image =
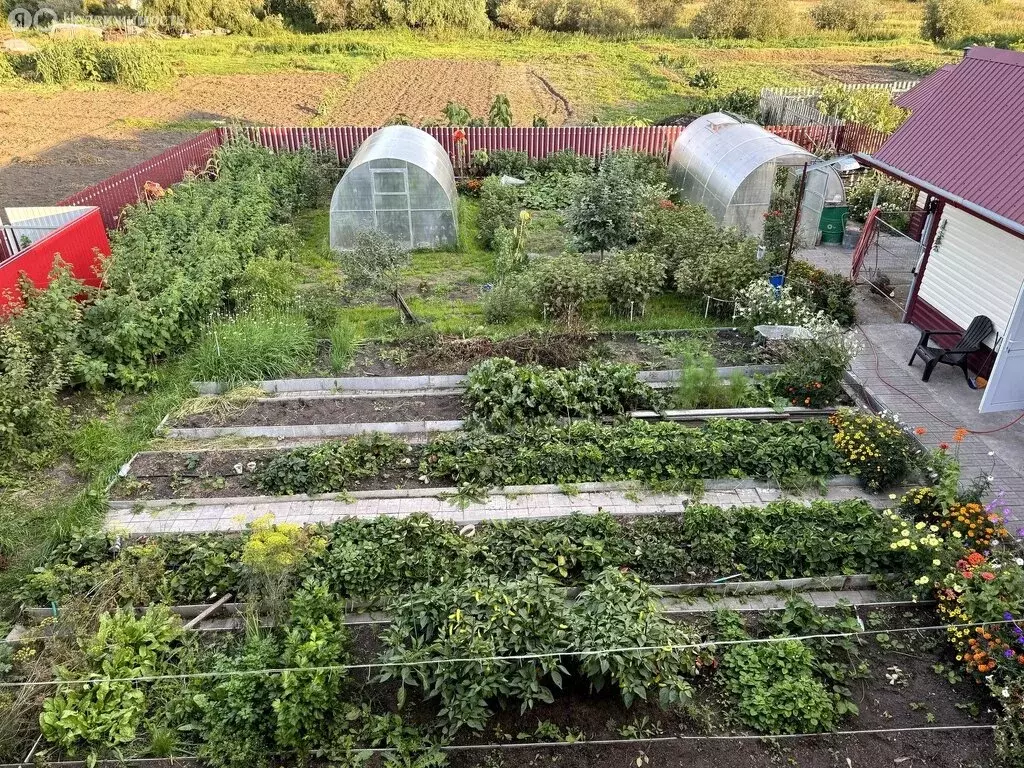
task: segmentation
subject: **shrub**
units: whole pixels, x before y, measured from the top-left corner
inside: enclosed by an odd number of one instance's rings
[[[543,317],[570,324],[579,321],[586,302],[599,298],[604,292],[605,284],[599,266],[580,255],[567,253],[560,256],[532,261],[530,265],[529,280],[531,294],[536,308]]]
[[[464,581],[443,580],[435,586],[418,586],[392,608],[392,624],[383,634],[384,662],[405,665],[385,668],[382,680],[400,680],[399,705],[405,704],[408,688],[421,688],[425,699],[437,698],[440,702],[439,717],[445,722],[445,732],[452,736],[465,727],[481,731],[492,714],[491,701],[516,703],[523,714],[537,702],[553,703],[553,687],[560,687],[565,669],[554,652],[568,647],[570,618],[564,592],[551,578],[536,576],[521,580],[506,580],[478,575]],[[511,656],[533,654],[552,654],[541,658],[483,663],[467,661],[417,666],[413,663],[424,659]]]
[[[922,37],[935,41],[953,41],[980,34],[983,30],[987,21],[987,14],[975,0],[926,0],[921,30]]]
[[[788,278],[795,294],[809,302],[813,310],[824,314],[843,327],[851,327],[856,321],[856,307],[853,293],[855,284],[844,275],[822,270],[802,260],[794,260],[790,267]]]
[[[892,100],[892,93],[885,89],[847,89],[840,85],[833,85],[823,88],[817,107],[823,114],[866,125],[886,133],[894,131],[908,115],[908,111],[895,105]]]
[[[302,269],[292,261],[274,258],[258,257],[248,262],[230,291],[230,297],[237,307],[243,310],[267,311],[289,309],[295,301],[296,288],[302,277]]]
[[[834,444],[844,458],[849,472],[859,477],[861,481],[869,490],[878,491],[902,483],[913,470],[915,450],[912,442],[894,418],[886,414],[877,416],[844,409],[829,418],[835,429]]]
[[[488,154],[487,170],[490,175],[499,177],[504,176],[523,178],[530,167],[530,159],[528,153],[523,151],[503,150],[497,150]]]
[[[316,349],[314,334],[307,321],[299,315],[280,313],[261,313],[257,315],[246,314],[223,320],[212,325],[188,357],[192,375],[199,380],[236,384],[284,377],[298,372],[311,365]]]
[[[638,369],[633,366],[614,363],[585,363],[574,369],[559,368],[547,369],[530,365],[519,365],[507,358],[493,358],[475,366],[469,371],[464,398],[471,411],[471,418],[490,429],[504,429],[530,421],[553,420],[560,418],[592,418],[608,416],[621,416],[633,410],[655,408],[660,402],[660,397],[650,386],[637,380]]]
[[[485,319],[488,324],[498,324],[510,322],[521,316],[530,312],[532,307],[532,301],[531,297],[532,287],[528,280],[521,276],[511,275],[499,279],[492,289],[484,295],[483,306]]]
[[[875,199],[875,193],[878,192],[878,205],[885,220],[899,228],[904,228],[909,219],[908,211],[912,209],[917,197],[917,190],[892,179],[878,172],[871,172],[860,177],[850,188],[847,198],[851,216],[860,221],[864,221]]]
[[[478,219],[480,236],[487,248],[493,246],[496,231],[501,227],[511,230],[515,229],[519,222],[521,209],[520,192],[516,186],[502,184],[498,176],[490,176],[485,179],[481,188]]]
[[[792,340],[776,345],[776,353],[782,364],[782,368],[768,379],[769,388],[775,395],[791,405],[815,408],[820,408],[833,404],[842,394],[842,388],[845,371],[858,350],[854,337],[845,334],[840,328],[819,322],[811,326],[815,337],[808,339]]]
[[[626,32],[636,27],[640,19],[636,3],[631,0],[539,0],[535,17],[537,26],[543,29],[571,32],[585,32],[593,34],[614,35]]]
[[[677,0],[639,0],[639,21],[641,26],[657,30],[673,28],[679,26],[684,3]]]
[[[632,319],[637,315],[644,316],[648,300],[662,288],[666,274],[666,264],[664,258],[654,254],[635,251],[613,253],[605,260],[603,270],[607,296],[611,309],[619,315]]]
[[[485,31],[490,25],[486,11],[486,0],[397,0],[385,4],[392,24],[404,23],[411,27],[427,29],[456,29],[477,32]]]
[[[67,411],[58,401],[58,396],[83,364],[78,335],[83,310],[75,298],[84,288],[72,277],[69,267],[58,259],[51,273],[49,287],[39,290],[26,278],[19,279],[21,301],[7,317],[0,317],[0,470],[7,470],[21,463],[37,463],[45,459],[49,450],[58,444],[66,424]]]
[[[720,83],[720,77],[713,69],[703,68],[696,71],[690,78],[688,82],[691,87],[695,87],[702,90],[709,90],[718,87]]]
[[[866,37],[876,33],[886,14],[883,8],[873,0],[823,0],[809,11],[811,19],[815,27],[820,30],[837,30],[850,32],[862,37]]]
[[[691,630],[667,617],[660,602],[660,594],[632,574],[610,567],[584,588],[574,602],[571,611],[572,638],[577,648],[583,650],[610,648],[644,648],[651,649],[587,655],[579,659],[580,670],[589,679],[592,690],[600,692],[609,684],[618,687],[625,706],[629,707],[637,700],[647,701],[656,699],[663,707],[687,703],[693,691],[688,679],[697,674],[695,651],[677,649],[673,647],[695,642],[696,638]]]
[[[185,347],[203,331],[211,314],[220,308],[228,291],[251,258],[280,256],[285,245],[279,223],[288,220],[306,199],[304,189],[317,167],[315,156],[308,152],[275,154],[240,140],[219,149],[212,161],[219,170],[218,180],[192,179],[175,186],[173,195],[131,207],[122,216],[123,227],[112,236],[112,255],[102,263],[103,287],[85,311],[83,333],[84,348],[91,361],[87,381],[97,384],[108,378],[127,386],[144,386],[153,376],[145,370],[152,361]]]
[[[756,257],[757,243],[752,239],[743,240],[731,233],[721,233],[716,239],[705,244],[706,250],[695,258],[680,260],[674,276],[677,290],[685,296],[703,299],[708,296],[724,301],[732,301],[742,289],[758,278],[765,276],[770,267],[766,260],[758,261]]]
[[[594,163],[591,158],[578,154],[572,149],[555,151],[536,161],[536,169],[543,174],[571,175],[589,173],[594,170]]]
[[[691,30],[697,38],[751,38],[761,40],[775,39],[783,37],[790,31],[793,21],[792,13],[788,3],[783,0],[709,0],[698,13],[691,24]]]
[[[169,61],[160,49],[154,46],[138,43],[119,43],[105,46],[99,50],[99,65],[102,79],[135,90],[147,90],[160,85],[167,81],[172,73]]]
[[[385,294],[394,301],[401,314],[402,322],[418,322],[401,295],[402,270],[410,264],[411,258],[409,252],[389,236],[377,229],[358,233],[355,248],[351,251],[343,252],[339,257],[346,276],[353,287],[370,289],[380,294]]]
[[[99,58],[99,44],[87,38],[56,39],[43,46],[34,54],[36,75],[45,83],[63,85],[85,80],[99,81],[101,77]]]
[[[258,23],[257,14],[262,11],[263,5],[256,0],[143,0],[141,12],[144,16],[161,19],[159,26],[160,31],[178,34],[189,31],[206,30],[222,27],[237,33],[253,32]]]
[[[666,201],[647,211],[640,225],[638,248],[661,257],[665,260],[669,275],[673,275],[682,263],[701,258],[706,251],[724,240],[734,241],[738,238],[732,233],[720,229],[717,223],[705,207],[687,204],[676,205]]]
[[[580,178],[575,197],[566,214],[568,226],[580,248],[587,251],[603,251],[628,247],[636,242],[641,222],[658,201],[667,197],[664,167],[652,164],[651,159],[639,157],[636,153],[621,152],[607,156],[595,175]]]

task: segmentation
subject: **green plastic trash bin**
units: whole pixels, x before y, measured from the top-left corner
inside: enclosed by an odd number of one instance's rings
[[[848,206],[825,206],[822,211],[819,227],[821,234],[821,243],[826,244],[842,244],[848,213]]]

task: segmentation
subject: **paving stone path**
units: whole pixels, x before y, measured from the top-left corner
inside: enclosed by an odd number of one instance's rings
[[[919,338],[918,330],[909,325],[881,324],[859,327],[867,342],[851,366],[851,375],[879,406],[898,414],[901,420],[911,428],[923,428],[926,432],[918,438],[925,447],[934,449],[945,443],[961,463],[963,481],[967,482],[977,477],[992,477],[993,495],[998,495],[1011,513],[1011,529],[1024,531],[1024,420],[1009,425],[1020,411],[985,414],[978,413],[982,392],[969,389],[960,370],[938,365],[928,384],[922,381],[922,363],[908,366],[907,362]],[[973,430],[959,442],[954,441],[954,431],[958,426]]]
[[[616,515],[637,515],[681,512],[691,500],[686,494],[664,494],[624,490],[590,490],[583,485],[575,496],[566,494],[556,486],[536,486],[532,488],[514,488],[491,495],[485,500],[460,506],[451,499],[405,492],[366,492],[354,494],[347,498],[327,496],[260,497],[111,502],[105,525],[106,529],[131,535],[243,530],[251,521],[270,515],[276,522],[301,524],[326,523],[349,517],[406,516],[420,512],[439,518],[467,524],[504,519],[545,519],[603,510]],[[783,498],[840,500],[866,498],[879,507],[889,503],[888,496],[869,495],[850,478],[836,478],[831,482],[826,496],[811,494],[793,496],[776,489],[736,480],[731,487],[721,482],[710,483],[699,502],[725,507],[738,506],[760,506]]]

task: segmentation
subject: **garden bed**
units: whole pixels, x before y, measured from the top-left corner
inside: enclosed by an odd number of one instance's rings
[[[169,419],[164,426],[175,428],[202,428],[206,427],[343,424],[462,419],[467,412],[460,395],[427,395],[416,396],[380,397],[333,397],[313,398],[305,397],[282,399],[267,398],[259,400],[239,411],[227,413],[202,413]]]
[[[563,333],[523,334],[496,341],[481,336],[469,337],[444,336],[402,339],[392,341],[370,340],[360,347],[345,374],[351,376],[439,375],[464,374],[477,363],[493,357],[508,357],[519,363],[533,363],[552,367],[573,366],[585,360],[594,359],[635,364],[642,368],[663,370],[680,367],[684,360],[684,353],[698,342],[704,342],[719,366],[736,366],[771,362],[771,354],[762,346],[758,346],[753,336],[733,327],[634,333],[567,334]]]

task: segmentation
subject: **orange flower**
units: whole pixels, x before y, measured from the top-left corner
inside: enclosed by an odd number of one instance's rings
[[[923,436],[927,433],[927,429],[924,427],[918,427],[914,429],[914,433],[919,436]]]
[[[968,429],[960,427],[955,430],[952,437],[953,441],[960,444],[969,433]]]

